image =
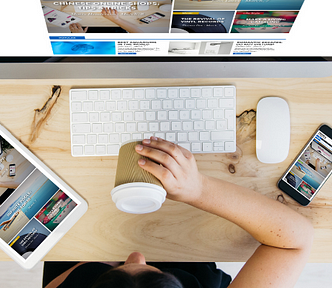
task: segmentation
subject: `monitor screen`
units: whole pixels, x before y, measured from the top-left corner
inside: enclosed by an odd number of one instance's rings
[[[216,62],[285,61],[309,61],[330,62],[332,55],[329,33],[329,13],[332,3],[328,0],[178,0],[134,1],[130,0],[112,1],[95,1],[91,0],[71,1],[37,0],[18,0],[14,1],[2,1],[0,19],[1,31],[0,62],[85,62],[89,61],[102,63],[113,62],[139,61],[150,62]]]

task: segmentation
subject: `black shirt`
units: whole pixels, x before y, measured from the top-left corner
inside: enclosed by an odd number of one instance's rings
[[[216,264],[212,262],[196,262],[192,263],[182,262],[151,262],[147,264],[174,275],[182,284],[186,288],[226,288],[232,280],[230,276],[219,269],[217,269]],[[61,288],[74,287],[86,288],[91,287],[94,282],[104,273],[109,270],[111,266],[103,263],[95,262],[89,262],[78,267],[69,274],[62,284],[57,287]],[[51,281],[69,268],[68,268],[61,272],[57,268],[56,266],[60,265],[60,269],[62,264],[66,266],[65,262],[45,262],[44,271],[43,288]],[[53,274],[58,271],[57,275]]]

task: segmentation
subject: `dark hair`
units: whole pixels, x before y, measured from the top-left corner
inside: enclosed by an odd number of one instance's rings
[[[145,287],[154,288],[183,288],[182,284],[176,277],[169,273],[152,271],[146,271],[132,275],[124,271],[112,269],[103,274],[97,279],[92,288],[147,288]]]

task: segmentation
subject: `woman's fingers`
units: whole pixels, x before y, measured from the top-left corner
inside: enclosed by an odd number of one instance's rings
[[[136,149],[136,152],[143,156],[144,156],[158,163],[156,165],[160,166],[159,164],[161,164],[166,168],[176,177],[176,176],[181,170],[180,166],[179,165],[176,161],[171,155],[167,153],[162,150],[153,148],[149,146],[143,145],[137,145],[135,149]],[[143,143],[144,144],[144,140]]]
[[[168,186],[175,180],[174,176],[170,171],[169,169],[152,161],[144,159],[140,159],[138,162],[139,166],[148,172],[149,172],[161,181],[164,187]]]

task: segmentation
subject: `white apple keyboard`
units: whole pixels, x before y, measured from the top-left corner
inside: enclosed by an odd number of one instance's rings
[[[118,155],[119,149],[122,143],[132,140],[141,140],[155,136],[175,143],[187,149],[193,153],[230,153],[236,151],[236,88],[232,86],[184,86],[182,87],[155,87],[74,89],[70,89],[70,114],[71,148],[72,156],[109,156]]]

